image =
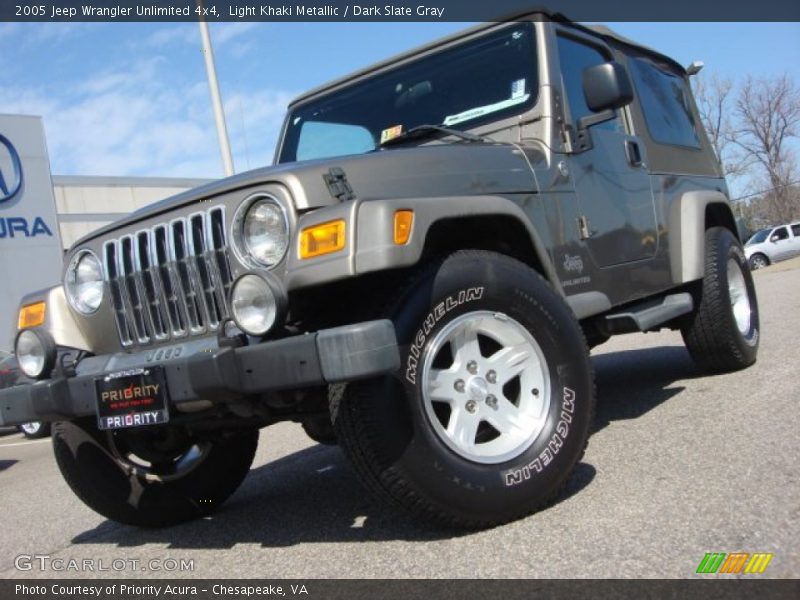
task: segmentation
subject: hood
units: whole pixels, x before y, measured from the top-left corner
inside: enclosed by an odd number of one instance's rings
[[[527,149],[525,154],[517,147],[509,144],[455,143],[382,150],[366,154],[284,164],[253,170],[207,184],[152,204],[93,232],[76,243],[77,245],[145,219],[168,213],[186,205],[209,200],[222,194],[265,184],[281,184],[290,192],[296,210],[304,211],[341,202],[328,187],[325,177],[333,169],[342,169],[356,198],[371,199],[503,194],[537,191],[536,181],[531,167],[544,160],[543,156]]]

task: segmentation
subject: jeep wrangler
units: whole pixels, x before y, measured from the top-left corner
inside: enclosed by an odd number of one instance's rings
[[[260,428],[282,421],[298,421],[314,441],[340,445],[367,488],[416,515],[448,526],[482,528],[520,518],[553,501],[584,452],[592,423],[595,395],[589,349],[616,334],[679,329],[693,359],[704,371],[723,372],[754,364],[760,337],[755,289],[729,203],[726,182],[693,103],[687,70],[673,60],[600,27],[583,27],[555,14],[538,11],[512,21],[484,24],[368,68],[302,95],[289,105],[272,166],[227,178],[151,205],[76,242],[66,255],[63,284],[23,298],[15,347],[21,367],[36,383],[0,391],[0,424],[52,421],[54,455],[65,480],[82,502],[109,519],[139,526],[165,526],[207,515],[238,489],[252,464]]]

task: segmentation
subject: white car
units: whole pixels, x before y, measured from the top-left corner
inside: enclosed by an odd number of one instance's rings
[[[744,248],[746,256],[753,270],[800,255],[800,221],[771,228],[760,230],[749,239]]]

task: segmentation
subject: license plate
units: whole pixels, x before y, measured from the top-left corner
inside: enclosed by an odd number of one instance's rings
[[[167,422],[169,418],[167,407],[167,392],[162,369],[158,367],[139,369],[109,374],[95,381],[97,404],[98,428],[102,430],[126,428],[161,424]]]

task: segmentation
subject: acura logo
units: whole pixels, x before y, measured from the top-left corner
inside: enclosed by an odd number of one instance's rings
[[[4,136],[0,133],[0,203],[7,201],[14,197],[19,191],[22,185],[23,175],[20,157],[12,143]]]

